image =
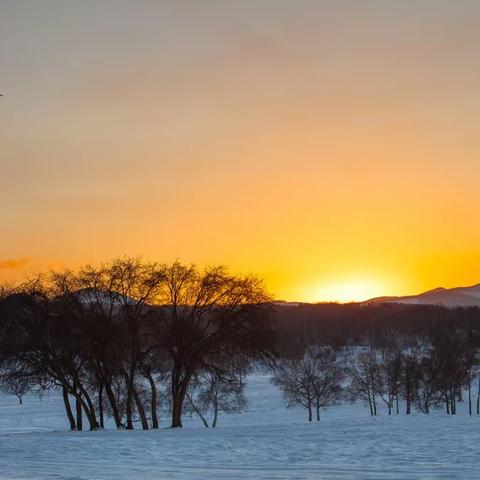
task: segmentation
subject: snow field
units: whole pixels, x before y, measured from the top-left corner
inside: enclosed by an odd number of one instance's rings
[[[305,411],[285,409],[278,389],[270,384],[268,375],[255,375],[248,378],[247,391],[249,409],[247,413],[220,417],[219,428],[205,429],[197,419],[185,419],[185,428],[172,430],[168,428],[168,419],[161,418],[162,429],[155,431],[118,431],[110,429],[94,432],[68,432],[61,396],[53,393],[43,398],[27,397],[21,407],[15,397],[0,397],[0,480],[50,479],[63,480],[120,480],[143,479],[147,480],[284,479],[420,479],[480,478],[480,458],[478,454],[480,418],[467,416],[464,405],[460,405],[458,416],[447,416],[440,410],[428,416],[419,414],[391,416],[380,406],[380,416],[372,418],[364,405],[342,405],[325,410],[321,422],[307,423]]]

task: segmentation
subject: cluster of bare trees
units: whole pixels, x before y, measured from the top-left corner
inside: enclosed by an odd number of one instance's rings
[[[460,329],[452,332],[435,331],[428,335],[406,335],[393,330],[386,331],[380,340],[367,336],[362,339],[361,346],[335,348],[331,347],[309,348],[303,357],[278,362],[272,382],[281,388],[288,407],[303,406],[308,410],[308,419],[312,422],[312,410],[316,408],[318,421],[320,417],[319,409],[345,401],[361,400],[367,405],[372,416],[377,415],[379,402],[385,405],[390,416],[394,411],[398,415],[402,406],[409,415],[413,409],[428,415],[433,409],[444,408],[447,414],[456,415],[457,403],[466,400],[470,416],[476,403],[476,414],[480,415],[480,374],[477,336]]]
[[[0,298],[0,387],[22,398],[26,390],[39,391],[57,388],[63,395],[66,415],[72,429],[82,430],[84,418],[91,429],[103,428],[107,416],[112,418],[117,428],[133,429],[136,421],[140,422],[143,429],[159,427],[159,411],[169,409],[172,427],[181,427],[184,410],[195,411],[207,424],[206,415],[210,410],[213,414],[212,427],[217,424],[219,412],[232,412],[244,409],[243,379],[251,362],[271,360],[271,333],[266,312],[270,299],[261,281],[253,276],[235,276],[222,267],[212,267],[202,270],[176,262],[170,265],[146,263],[138,259],[119,259],[99,267],[87,266],[76,272],[69,271],[53,273],[15,289],[3,288]]]
[[[372,415],[376,415],[376,401],[379,397],[387,406],[389,415],[394,410],[399,414],[399,398],[403,400],[406,414],[410,414],[413,408],[426,414],[437,408],[445,408],[446,413],[454,415],[457,411],[457,404],[466,394],[469,414],[473,412],[473,379],[479,376],[478,365],[477,342],[460,330],[453,332],[436,332],[428,337],[423,336],[403,337],[392,331],[381,345],[374,345],[368,341],[366,347],[350,356],[348,370],[352,378],[351,391],[354,398],[361,398],[368,404]],[[477,386],[476,392],[477,414],[480,414],[480,392]]]

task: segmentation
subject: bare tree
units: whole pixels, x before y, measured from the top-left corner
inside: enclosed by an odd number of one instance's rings
[[[232,376],[224,376],[213,371],[207,371],[195,377],[191,384],[186,396],[187,402],[193,413],[197,414],[202,421],[205,427],[210,427],[214,428],[217,426],[219,415],[222,412],[229,414],[242,412],[246,409],[247,403],[244,393],[245,386],[238,377]],[[209,426],[207,415],[210,411],[213,417]]]
[[[193,266],[184,266],[177,262],[163,268],[163,288],[159,299],[164,327],[163,347],[168,354],[172,364],[171,380],[172,412],[172,427],[181,427],[183,406],[186,394],[191,381],[196,374],[213,368],[222,374],[223,366],[215,364],[215,359],[219,357],[242,355],[249,358],[265,359],[270,358],[270,346],[272,342],[272,334],[267,321],[266,310],[270,298],[260,280],[252,276],[236,276],[231,274],[223,267],[211,267],[201,271]]]
[[[369,407],[370,413],[373,416],[377,415],[377,407],[376,398],[383,389],[381,370],[377,353],[373,346],[369,345],[368,347],[364,347],[360,352],[352,351],[347,358],[347,370],[351,381],[349,389],[352,400],[360,399],[367,403]]]
[[[280,361],[275,368],[275,373],[272,380],[274,384],[280,387],[288,408],[300,405],[307,409],[309,422],[313,420],[313,410],[316,410],[316,420],[320,421],[320,409],[337,404],[340,400],[342,391],[341,382],[343,378],[343,371],[334,351],[328,347],[321,347],[318,351],[308,350],[302,359],[288,359]]]
[[[388,414],[391,415],[394,404],[396,407],[396,413],[399,414],[399,404],[398,400],[401,384],[401,353],[397,344],[392,343],[382,348],[379,361],[381,378],[379,383],[382,387],[379,392],[381,398],[388,408]]]
[[[442,396],[439,387],[439,381],[441,374],[436,364],[432,358],[428,356],[419,359],[416,377],[415,400],[415,404],[418,410],[428,415],[433,408],[438,408],[442,401]]]
[[[443,398],[447,414],[455,415],[457,410],[457,402],[461,400],[462,389],[469,380],[469,374],[475,362],[475,356],[474,351],[470,349],[470,344],[462,331],[458,330],[448,334],[441,330],[437,332],[433,332],[431,338],[432,346],[430,355],[439,373],[438,384],[438,389],[441,393]]]
[[[117,426],[121,426],[118,410],[111,386],[114,376],[120,376],[124,380],[127,392],[126,401],[126,429],[133,429],[133,414],[136,409],[144,430],[149,428],[148,420],[141,396],[135,388],[137,374],[146,371],[144,357],[150,353],[150,345],[147,341],[145,325],[156,313],[154,306],[163,278],[161,268],[155,264],[142,262],[139,258],[122,258],[102,265],[98,268],[90,266],[84,267],[79,274],[77,295],[83,305],[101,321],[106,329],[108,336],[103,336],[97,344],[99,347],[92,357],[94,364],[98,388],[105,391],[110,402]],[[158,428],[155,408],[152,412],[153,427]],[[155,384],[150,383],[151,388],[156,389]],[[110,337],[111,332],[116,334],[114,338]],[[95,336],[102,332],[94,331]],[[155,396],[154,390],[151,396]]]
[[[411,413],[412,406],[416,399],[418,374],[419,374],[419,361],[420,354],[418,346],[418,337],[406,337],[405,343],[402,347],[401,390],[402,396],[405,401],[406,410],[405,412],[407,415]]]
[[[18,308],[7,329],[7,333],[2,342],[2,358],[10,362],[22,365],[22,369],[31,378],[35,378],[40,388],[64,388],[68,395],[72,395],[77,403],[77,420],[81,420],[82,409],[86,415],[92,430],[98,427],[95,411],[90,394],[86,388],[89,372],[85,367],[84,346],[80,332],[80,325],[75,321],[76,317],[72,312],[71,305],[66,309],[66,305],[48,296],[48,291],[31,294],[23,294],[13,297],[12,301],[19,301],[23,302],[23,307]]]
[[[23,396],[28,392],[30,385],[30,379],[27,372],[23,371],[22,365],[17,362],[11,362],[8,364],[4,364],[2,373],[0,373],[0,389],[6,393],[16,396],[21,406],[23,403]]]

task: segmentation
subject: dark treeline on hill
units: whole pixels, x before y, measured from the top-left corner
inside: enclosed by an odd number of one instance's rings
[[[462,307],[450,308],[439,305],[414,305],[394,303],[351,303],[347,304],[329,303],[319,303],[319,304],[275,305],[272,310],[277,338],[277,347],[286,353],[302,353],[307,345],[316,344],[339,346],[359,344],[366,334],[381,344],[385,332],[396,331],[405,335],[444,335],[460,330],[473,334],[480,331],[480,307]]]
[[[389,414],[399,411],[399,400],[405,400],[407,415],[413,407],[424,413],[444,405],[447,412],[453,414],[466,388],[471,414],[474,383],[479,381],[480,311],[477,307],[464,308],[386,303],[358,304],[281,304],[272,302],[261,281],[253,275],[237,276],[222,267],[197,268],[176,263],[166,265],[125,258],[96,267],[86,266],[77,271],[55,272],[14,287],[0,287],[0,389],[22,398],[26,391],[38,393],[54,389],[62,395],[67,419],[72,430],[81,430],[87,422],[90,429],[103,428],[107,417],[119,428],[133,429],[136,423],[144,429],[159,428],[159,413],[167,414],[171,427],[181,427],[184,413],[197,415],[205,426],[216,427],[220,413],[235,413],[245,409],[244,389],[246,376],[255,367],[261,366],[271,372],[274,383],[281,388],[288,406],[300,405],[307,408],[309,420],[320,419],[320,410],[341,401],[361,399],[369,406],[371,415],[376,415],[378,398],[387,405]],[[480,382],[476,394],[477,414],[480,414]]]

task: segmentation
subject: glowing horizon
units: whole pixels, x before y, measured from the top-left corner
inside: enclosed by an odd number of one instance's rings
[[[105,261],[120,256],[143,256],[146,260],[225,264],[234,271],[259,274],[275,298],[295,301],[362,300],[376,296],[414,294],[440,286],[451,287],[480,283],[480,196],[480,152],[478,91],[480,42],[480,4],[468,1],[426,0],[422,2],[331,0],[212,2],[136,1],[65,2],[46,0],[40,3],[3,2],[0,25],[0,186],[2,246],[0,250],[0,280],[18,280],[39,271]]]

